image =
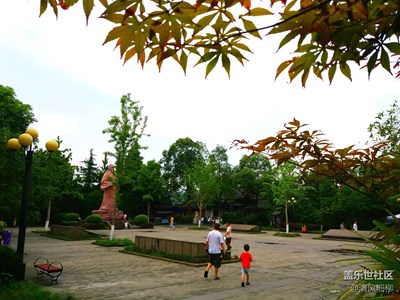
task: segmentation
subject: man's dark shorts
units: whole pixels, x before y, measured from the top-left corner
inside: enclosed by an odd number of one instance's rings
[[[210,263],[216,268],[220,268],[221,266],[221,255],[220,253],[218,254],[210,254]]]

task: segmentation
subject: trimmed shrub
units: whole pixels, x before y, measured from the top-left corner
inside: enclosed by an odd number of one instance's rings
[[[140,215],[135,216],[133,220],[133,224],[138,225],[136,226],[140,226],[145,223],[149,221],[147,216],[143,214],[138,214]]]
[[[93,214],[95,215],[90,215],[86,217],[85,222],[90,223],[94,223],[96,224],[103,223],[103,221],[100,215]]]
[[[88,215],[90,216],[86,217],[84,227],[88,229],[104,229],[106,225],[103,221],[101,217],[101,216],[95,214],[93,215]]]
[[[290,233],[280,232],[276,232],[275,234],[274,232],[274,236],[292,237],[300,237],[301,235],[297,233]]]
[[[61,220],[61,225],[70,226],[76,226],[80,223],[77,221],[69,221],[63,220],[62,222]]]
[[[111,240],[102,238],[103,239],[97,239],[93,244],[104,246],[129,246],[134,244],[132,240],[127,238],[121,239],[115,239]]]
[[[143,222],[140,226],[140,228],[145,228],[149,229],[150,228],[154,228],[154,223],[152,222],[145,222],[144,224]]]
[[[65,220],[66,213],[62,212],[56,214],[56,218],[55,218],[58,223],[60,223],[64,220]]]
[[[67,221],[77,221],[77,223],[80,219],[80,218],[79,214],[75,213],[67,213],[65,216],[64,220]]]

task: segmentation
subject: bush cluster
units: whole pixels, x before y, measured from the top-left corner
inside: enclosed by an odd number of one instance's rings
[[[142,226],[141,225],[148,222],[149,220],[147,216],[143,214],[138,214],[140,215],[135,216],[133,220],[133,224],[138,226]]]
[[[87,223],[91,223],[98,224],[103,223],[103,221],[100,215],[92,214],[94,215],[90,215],[86,217],[85,222]]]
[[[144,229],[148,228],[146,229],[154,228],[154,223],[152,222],[146,222],[141,224],[140,223],[140,228]]]
[[[101,217],[102,216],[96,215],[90,215],[85,219],[85,223],[83,226],[88,229],[104,229],[106,226]]]
[[[64,218],[65,221],[79,221],[80,219],[80,215],[76,213],[67,213]]]
[[[134,244],[132,240],[127,238],[123,238],[125,239],[111,239],[113,240],[107,239],[98,239],[93,243],[95,244],[105,246],[127,246],[132,245]]]
[[[66,213],[65,212],[61,212],[56,214],[56,218],[55,218],[58,223],[60,223],[64,220],[65,220]]]

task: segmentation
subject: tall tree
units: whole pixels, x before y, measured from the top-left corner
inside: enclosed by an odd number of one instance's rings
[[[195,202],[199,210],[200,216],[202,216],[202,213],[206,207],[207,204],[210,204],[215,201],[220,193],[221,187],[219,184],[219,178],[215,171],[215,167],[211,164],[204,161],[200,161],[195,165],[193,166],[185,172],[185,179],[186,183],[192,187],[191,199],[188,200],[191,202]]]
[[[46,229],[53,215],[58,212],[71,212],[82,213],[83,195],[79,192],[78,183],[75,178],[77,167],[72,166],[72,154],[70,149],[58,150],[50,153],[44,149],[39,149],[35,151],[33,163],[32,180],[32,197],[30,213],[33,222],[43,221],[43,218],[34,220],[34,216],[45,216],[46,222]],[[63,143],[58,139],[60,147]]]
[[[150,1],[151,5],[144,5],[143,1],[135,0],[130,1],[118,0],[110,1],[98,0],[105,8],[100,17],[116,25],[105,38],[105,43],[116,40],[116,47],[120,48],[121,57],[126,61],[136,56],[142,66],[150,60],[154,60],[160,69],[165,59],[174,59],[186,73],[189,56],[199,57],[196,65],[206,63],[206,76],[212,71],[219,61],[229,75],[232,58],[242,64],[247,60],[245,55],[251,53],[250,45],[247,41],[250,37],[260,39],[275,34],[284,34],[278,47],[289,46],[294,56],[281,64],[277,71],[277,76],[287,68],[290,81],[300,75],[303,86],[311,73],[322,79],[324,73],[328,73],[329,82],[333,80],[337,70],[351,80],[350,64],[361,65],[369,74],[379,66],[395,76],[400,77],[400,46],[399,42],[400,30],[400,4],[394,0],[378,1],[370,0],[340,1],[313,1],[287,0],[254,3],[246,0],[233,1],[223,0],[219,1],[207,0],[189,2],[162,0]],[[58,14],[57,2],[52,0],[42,0],[40,6],[40,14],[46,10],[48,3],[52,6],[54,13]],[[87,21],[96,2],[82,0]],[[81,1],[77,0],[62,0],[58,4],[65,9]],[[283,6],[271,8],[275,2],[281,2]]]
[[[167,187],[169,193],[172,197],[173,202],[178,203],[184,201],[184,202],[193,199],[193,187],[186,179],[186,172],[191,169],[199,163],[204,161],[208,155],[208,151],[204,144],[199,142],[195,142],[189,138],[181,138],[171,145],[169,149],[163,151],[162,158],[160,162],[162,167],[164,180],[165,180]]]
[[[140,169],[136,183],[135,190],[141,193],[142,199],[147,205],[147,214],[150,220],[150,211],[152,203],[161,203],[166,194],[166,190],[164,181],[161,174],[161,169],[159,164],[152,159],[145,164],[142,165]]]
[[[139,151],[147,148],[140,145],[141,137],[148,136],[145,132],[147,125],[147,116],[143,116],[142,111],[143,107],[139,105],[139,102],[131,100],[130,94],[122,96],[120,100],[121,109],[120,110],[120,116],[112,116],[108,122],[109,127],[102,132],[105,134],[110,134],[109,142],[114,144],[114,151],[107,154],[115,158],[115,172],[117,180],[117,203],[123,209],[134,205],[135,198],[133,193],[134,191],[134,185],[139,173],[142,163],[142,158]]]
[[[389,109],[385,112],[381,112],[376,116],[375,121],[368,126],[368,131],[373,142],[383,142],[383,141],[388,143],[387,147],[388,151],[400,151],[400,108],[396,100]]]
[[[271,181],[274,171],[271,164],[267,158],[260,154],[255,154],[251,156],[243,156],[239,162],[239,164],[235,169],[234,177],[236,185],[238,189],[239,197],[242,198],[242,204],[248,210],[255,210],[257,206],[257,202],[262,198],[272,200]]]
[[[95,159],[95,154],[93,154],[93,149],[90,149],[89,154],[89,158],[84,160],[82,163],[84,165],[79,168],[79,172],[81,176],[81,180],[83,187],[83,191],[84,193],[88,193],[94,190],[95,189],[99,189],[101,174],[102,174],[97,166]]]
[[[23,103],[18,99],[14,91],[11,87],[0,85],[0,144],[3,145],[0,149],[0,217],[10,222],[19,215],[22,191],[21,191],[25,161],[24,155],[24,151],[9,151],[5,145],[10,138],[16,138],[21,134],[25,132],[29,125],[36,121],[31,106]]]
[[[82,162],[83,166],[79,167],[79,172],[76,177],[76,178],[79,183],[80,190],[84,198],[83,203],[82,212],[83,216],[91,215],[91,211],[99,208],[101,204],[103,191],[101,190],[100,185],[101,178],[105,171],[108,165],[107,154],[104,154],[104,158],[101,167],[98,167],[95,159],[95,155],[92,148],[89,152],[89,157]]]
[[[276,179],[272,186],[272,190],[274,195],[274,202],[278,204],[283,205],[285,210],[285,215],[286,233],[290,232],[289,231],[289,215],[288,210],[289,202],[293,200],[297,200],[303,198],[301,191],[304,187],[300,180],[301,179],[299,169],[293,164],[288,162],[277,167]],[[295,203],[290,203],[293,205]]]
[[[220,216],[224,215],[222,209],[226,207],[228,202],[232,201],[234,196],[235,191],[233,183],[232,169],[228,161],[227,150],[222,146],[218,145],[204,160],[199,160],[197,164],[193,165],[190,169],[188,168],[185,174],[185,179],[188,184],[193,187],[192,198],[188,200],[196,203],[200,211],[200,217],[207,206],[215,210],[214,215]]]
[[[233,173],[233,169],[229,162],[227,153],[227,149],[222,146],[218,145],[211,152],[208,160],[210,165],[212,166],[214,175],[217,179],[218,189],[219,192],[216,194],[216,198],[212,202],[215,208],[219,210],[218,215],[221,216],[223,215],[222,209],[227,209],[230,203],[232,203],[234,199],[237,190],[234,185]]]

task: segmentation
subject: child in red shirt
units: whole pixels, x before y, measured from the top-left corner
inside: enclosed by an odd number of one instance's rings
[[[249,251],[250,248],[248,244],[245,244],[244,247],[244,252],[241,253],[240,258],[242,262],[241,273],[241,277],[242,281],[241,286],[244,287],[244,279],[246,273],[246,285],[250,285],[249,278],[250,278],[249,274],[250,264],[252,261],[252,256],[250,252]]]

